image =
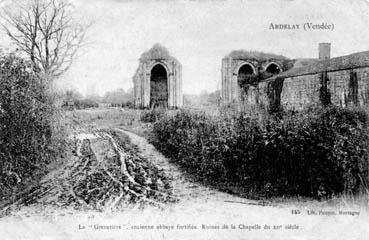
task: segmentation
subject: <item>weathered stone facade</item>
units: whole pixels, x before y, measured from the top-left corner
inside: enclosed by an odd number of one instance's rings
[[[324,43],[319,46],[319,59],[310,62],[308,65],[296,67],[267,79],[262,80],[256,84],[247,88],[244,104],[249,106],[273,110],[283,109],[288,110],[300,110],[309,105],[320,105],[331,104],[344,107],[357,106],[363,107],[369,105],[369,52],[362,52],[340,57],[330,59],[330,44]],[[227,84],[224,84],[223,95],[227,98],[223,101],[228,103],[234,99],[237,100],[232,93],[227,95],[228,88]],[[222,80],[227,79],[223,77]]]
[[[334,105],[343,107],[358,106],[363,107],[369,104],[369,66],[357,66],[359,67],[332,71],[326,71],[318,73],[298,76],[293,76],[285,78],[283,85],[283,90],[281,96],[281,104],[284,109],[290,109],[299,110],[308,105],[317,104],[322,104],[322,89],[325,76],[326,75],[328,101]]]
[[[258,102],[257,100],[258,94],[256,94],[258,83],[264,79],[287,70],[293,66],[293,61],[279,55],[256,52],[234,51],[222,59],[222,89],[221,94],[223,103],[235,103],[239,104],[243,102]]]
[[[182,83],[182,67],[179,61],[170,55],[166,48],[156,43],[150,50],[142,54],[139,60],[139,66],[133,78],[134,86],[134,103],[136,108],[147,108],[162,107],[175,108],[183,106]]]

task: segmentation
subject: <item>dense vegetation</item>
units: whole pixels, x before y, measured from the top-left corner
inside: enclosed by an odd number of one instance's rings
[[[199,95],[191,94],[184,94],[183,99],[183,104],[185,108],[200,109],[207,109],[207,110],[216,108],[219,106],[220,98],[220,92],[221,91],[217,90],[213,92],[202,91]]]
[[[84,98],[78,91],[72,90],[68,90],[61,94],[60,98],[62,99],[62,107],[65,109],[70,109],[68,110],[77,109],[95,108],[99,107],[99,106],[98,102],[94,99],[88,98]]]
[[[165,113],[166,109],[164,108],[155,108],[151,110],[145,110],[141,112],[140,119],[142,122],[149,123],[153,123],[159,120]]]
[[[76,109],[82,109],[91,108],[95,108],[99,107],[99,104],[96,102],[92,100],[88,99],[81,99],[79,100],[75,100],[73,106]]]
[[[133,96],[133,89],[129,89],[126,91],[123,89],[118,89],[108,92],[106,92],[102,98],[101,97],[100,102],[107,104],[110,104],[111,106],[122,107],[133,107],[133,102],[132,104]]]
[[[117,89],[110,92],[105,93],[104,97],[101,97],[95,93],[89,94],[86,96],[84,96],[79,92],[75,90],[67,90],[59,95],[62,100],[62,107],[69,110],[76,109],[81,109],[96,108],[100,105],[112,107],[134,108],[134,106],[132,101],[133,97],[133,93],[131,89],[126,92],[125,90],[121,89]]]
[[[326,108],[312,108],[300,113],[283,113],[279,117],[265,116],[257,118],[243,113],[229,114],[224,114],[220,116],[210,116],[202,112],[179,111],[172,116],[166,115],[154,123],[151,142],[167,156],[200,179],[217,185],[239,186],[251,197],[290,196],[302,196],[318,198],[331,196],[346,192],[355,194],[368,187],[368,160],[369,144],[368,117],[363,111],[343,109],[335,107]]]
[[[0,58],[0,161],[0,201],[7,195],[11,194],[18,186],[22,186],[36,173],[42,171],[47,163],[51,161],[58,152],[61,146],[56,143],[52,118],[54,114],[52,99],[47,93],[47,89],[45,85],[32,68],[30,63],[15,56],[11,55],[2,55]]]

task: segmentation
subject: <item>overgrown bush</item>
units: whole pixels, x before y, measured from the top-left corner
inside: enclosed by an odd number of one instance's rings
[[[126,108],[128,108],[133,109],[134,107],[134,103],[131,101],[126,101],[128,102],[123,102],[121,106],[121,107]]]
[[[288,113],[279,118],[271,117],[263,120],[252,118],[245,114],[240,113],[229,116],[210,117],[204,113],[195,113],[188,111],[182,111],[173,116],[164,116],[154,124],[152,133],[151,142],[167,156],[202,179],[217,185],[226,183],[231,186],[239,186],[259,196],[303,196],[319,198],[341,193],[345,191],[356,193],[368,185],[368,157],[369,145],[368,116],[362,111],[331,107],[327,108],[312,108],[300,113]]]
[[[100,105],[98,103],[92,100],[88,99],[82,99],[80,100],[76,100],[74,103],[75,108],[78,109],[95,108],[96,108]]]
[[[110,103],[109,106],[111,107],[115,107],[128,108],[133,109],[134,107],[134,106],[133,102],[129,101],[125,102],[119,103]]]
[[[53,135],[53,124],[52,120],[54,111],[51,97],[46,94],[46,86],[33,70],[30,63],[12,55],[0,56],[0,197],[0,201],[6,195],[11,194],[15,187],[24,184],[36,172],[44,168],[45,164],[49,163],[58,151],[52,144],[54,142]]]
[[[142,111],[141,116],[140,114],[140,119],[142,122],[151,123],[155,122],[161,118],[164,114],[165,113],[165,109],[163,108],[153,108],[155,109],[147,110]]]

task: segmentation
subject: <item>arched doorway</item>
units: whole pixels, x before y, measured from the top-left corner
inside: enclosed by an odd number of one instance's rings
[[[283,70],[275,63],[270,63],[266,68],[266,70],[265,71],[270,74],[273,75],[278,74]]]
[[[251,84],[255,81],[255,77],[256,75],[254,69],[251,64],[246,63],[240,67],[238,71],[237,78],[238,85],[239,89],[239,98],[242,102],[246,100],[248,87]]]
[[[168,75],[166,70],[162,64],[157,64],[152,68],[150,78],[150,108],[163,107],[165,108],[168,107]]]

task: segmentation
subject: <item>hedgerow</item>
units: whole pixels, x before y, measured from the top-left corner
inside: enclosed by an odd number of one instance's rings
[[[355,194],[368,186],[368,158],[369,144],[368,117],[363,111],[343,109],[335,107],[311,108],[299,113],[287,113],[278,118],[271,116],[262,120],[250,117],[243,113],[213,117],[201,112],[179,111],[173,116],[166,115],[154,124],[150,141],[168,157],[185,169],[190,171],[201,180],[212,183],[217,186],[227,184],[231,186],[239,186],[255,196],[302,196],[318,198],[327,197],[347,191]]]
[[[20,58],[13,55],[1,55],[0,58],[0,201],[4,197],[16,191],[16,187],[25,184],[35,173],[43,170],[48,163],[52,161],[59,150],[59,146],[55,145],[55,138],[53,124],[54,110],[52,97],[47,94],[46,86],[38,76],[30,63]]]

